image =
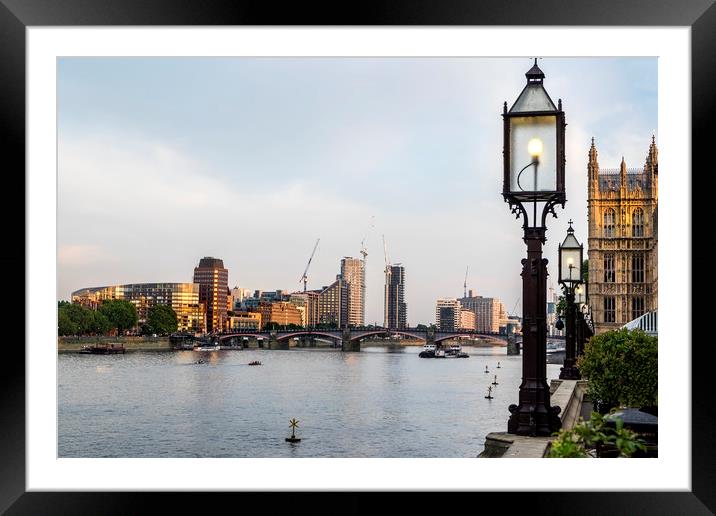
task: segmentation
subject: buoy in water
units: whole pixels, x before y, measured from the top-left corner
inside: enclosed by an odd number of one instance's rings
[[[493,399],[492,395],[491,397],[491,393],[492,387],[490,386],[488,386],[488,393],[486,397],[485,395],[485,399]]]
[[[292,429],[292,436],[290,437],[285,438],[285,441],[288,442],[292,443],[296,443],[301,441],[301,439],[296,437],[295,434],[295,429],[298,425],[298,421],[294,418],[293,417],[290,421],[290,425]]]

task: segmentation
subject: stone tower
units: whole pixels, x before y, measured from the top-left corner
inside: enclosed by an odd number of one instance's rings
[[[588,156],[588,248],[589,268],[588,295],[596,334],[618,328],[647,312],[657,310],[657,254],[658,150],[653,136],[643,169],[628,169],[623,157],[619,169],[600,169],[593,137]]]

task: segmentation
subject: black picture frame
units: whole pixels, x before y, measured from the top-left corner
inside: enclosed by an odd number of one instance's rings
[[[212,0],[0,0],[0,130],[5,151],[3,183],[7,198],[25,191],[25,28],[34,26],[191,25],[472,25],[667,26],[691,27],[692,117],[692,170],[712,170],[705,158],[710,149],[716,103],[716,7],[713,0],[692,0],[667,3],[644,0],[568,1],[542,0],[537,10],[531,0],[467,0],[439,1],[419,0],[367,1],[351,4],[336,2],[297,2],[278,8],[268,1]],[[0,421],[0,510],[9,514],[141,514],[150,511],[154,501],[162,503],[162,511],[205,511],[226,501],[247,508],[257,503],[262,511],[305,506],[306,493],[227,493],[25,492],[25,352],[18,352],[16,343],[4,343],[15,352],[4,353]],[[688,492],[576,492],[470,493],[470,505],[485,511],[495,502],[497,508],[528,508],[531,514],[708,514],[716,512],[716,461],[708,379],[712,376],[709,349],[693,349],[691,382],[692,402],[692,490]],[[354,492],[337,499],[337,493],[323,493],[312,499],[311,512],[365,512],[373,510],[373,502]],[[18,270],[20,242],[25,242],[25,231],[6,215],[6,246],[12,245],[14,253],[6,251],[2,258],[4,267]],[[404,512],[413,504],[425,507],[431,498],[425,493],[402,497]],[[691,321],[684,321],[684,342],[695,341]],[[15,307],[26,299],[15,294],[5,296]],[[684,271],[684,281],[691,282],[690,271]],[[31,324],[31,314],[25,313],[25,325]],[[445,498],[438,496],[438,505],[445,505]],[[702,348],[711,348],[710,342],[702,341]],[[701,270],[703,265],[695,261],[692,266]],[[25,278],[33,273],[25,267]],[[23,244],[23,265],[27,257]],[[24,342],[27,347],[41,344]],[[24,286],[14,292],[24,292]]]

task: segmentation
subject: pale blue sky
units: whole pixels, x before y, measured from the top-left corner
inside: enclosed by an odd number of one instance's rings
[[[308,288],[318,288],[335,280],[341,256],[358,256],[364,236],[368,251],[366,323],[382,322],[384,256],[381,236],[385,234],[391,260],[405,265],[409,324],[433,322],[436,298],[462,296],[465,269],[469,264],[468,287],[480,295],[501,298],[509,310],[521,308],[520,260],[525,253],[520,221],[513,218],[502,198],[502,102],[513,103],[522,89],[532,62],[525,58],[64,58],[58,61],[59,196],[58,205],[58,299],[68,299],[71,292],[82,287],[135,282],[191,282],[193,268],[204,255],[222,258],[229,271],[229,285],[264,290],[303,288],[298,282],[317,237],[322,238],[308,274]],[[567,205],[549,220],[545,254],[556,290],[556,247],[565,234],[569,217],[575,221],[576,237],[586,245],[586,159],[591,137],[595,137],[601,167],[617,168],[623,155],[629,167],[642,167],[652,135],[657,134],[657,58],[548,58],[538,61],[546,76],[545,87],[555,101],[562,97],[567,123]]]

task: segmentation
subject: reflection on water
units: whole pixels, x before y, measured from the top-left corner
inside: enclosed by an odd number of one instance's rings
[[[59,354],[59,457],[475,457],[483,448],[486,433],[506,430],[509,404],[517,402],[521,373],[521,356],[506,356],[504,347],[486,348],[463,347],[471,356],[467,359],[419,359],[420,347],[395,348],[367,347],[359,353],[345,353],[332,349],[214,351],[137,352],[111,356],[70,354]],[[291,434],[288,422],[293,416],[301,422],[296,434],[303,442],[293,446],[283,440]],[[496,373],[500,384],[492,387],[493,400],[483,399]],[[558,377],[560,364],[547,365],[548,378]],[[261,366],[247,366],[253,359],[263,362]]]

